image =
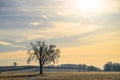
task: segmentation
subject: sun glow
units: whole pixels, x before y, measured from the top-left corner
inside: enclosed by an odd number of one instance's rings
[[[72,10],[76,13],[78,13],[76,14],[82,17],[88,17],[100,15],[106,13],[108,13],[106,12],[110,9],[111,5],[108,5],[107,1],[103,0],[74,0],[73,7],[74,9]]]
[[[103,5],[102,0],[77,0],[77,4],[79,5],[77,5],[82,11],[89,12],[94,12],[99,10],[103,8]]]

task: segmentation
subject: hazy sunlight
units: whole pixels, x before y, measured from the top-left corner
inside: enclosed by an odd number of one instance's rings
[[[91,11],[95,11],[101,8],[102,7],[103,7],[102,1],[98,0],[77,0],[77,2],[79,6],[79,8],[83,10],[84,11],[88,12]]]

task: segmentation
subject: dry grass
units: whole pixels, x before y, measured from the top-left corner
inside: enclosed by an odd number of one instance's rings
[[[56,73],[52,72],[50,73],[45,73],[41,75],[40,75],[37,73],[26,73],[12,74],[0,74],[0,80],[120,80],[120,73],[118,72],[54,72]]]

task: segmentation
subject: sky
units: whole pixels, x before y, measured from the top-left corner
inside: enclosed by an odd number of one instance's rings
[[[120,0],[0,0],[0,66],[6,65],[5,66],[13,65],[13,62],[17,62],[19,66],[20,65],[28,65],[26,61],[28,56],[27,54],[28,46],[30,42],[41,41],[45,40],[47,44],[55,44],[61,51],[61,56],[58,63],[56,64],[67,64],[65,63],[72,64],[83,64],[94,65],[98,67],[102,67],[105,63],[109,61],[116,62],[120,62],[120,8]],[[34,62],[30,64],[33,65],[37,65],[38,64]]]

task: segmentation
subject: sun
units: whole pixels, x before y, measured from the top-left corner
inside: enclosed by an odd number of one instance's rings
[[[77,4],[78,8],[82,10],[83,11],[89,12],[93,12],[101,9],[102,8],[102,4],[101,0],[77,0]]]

